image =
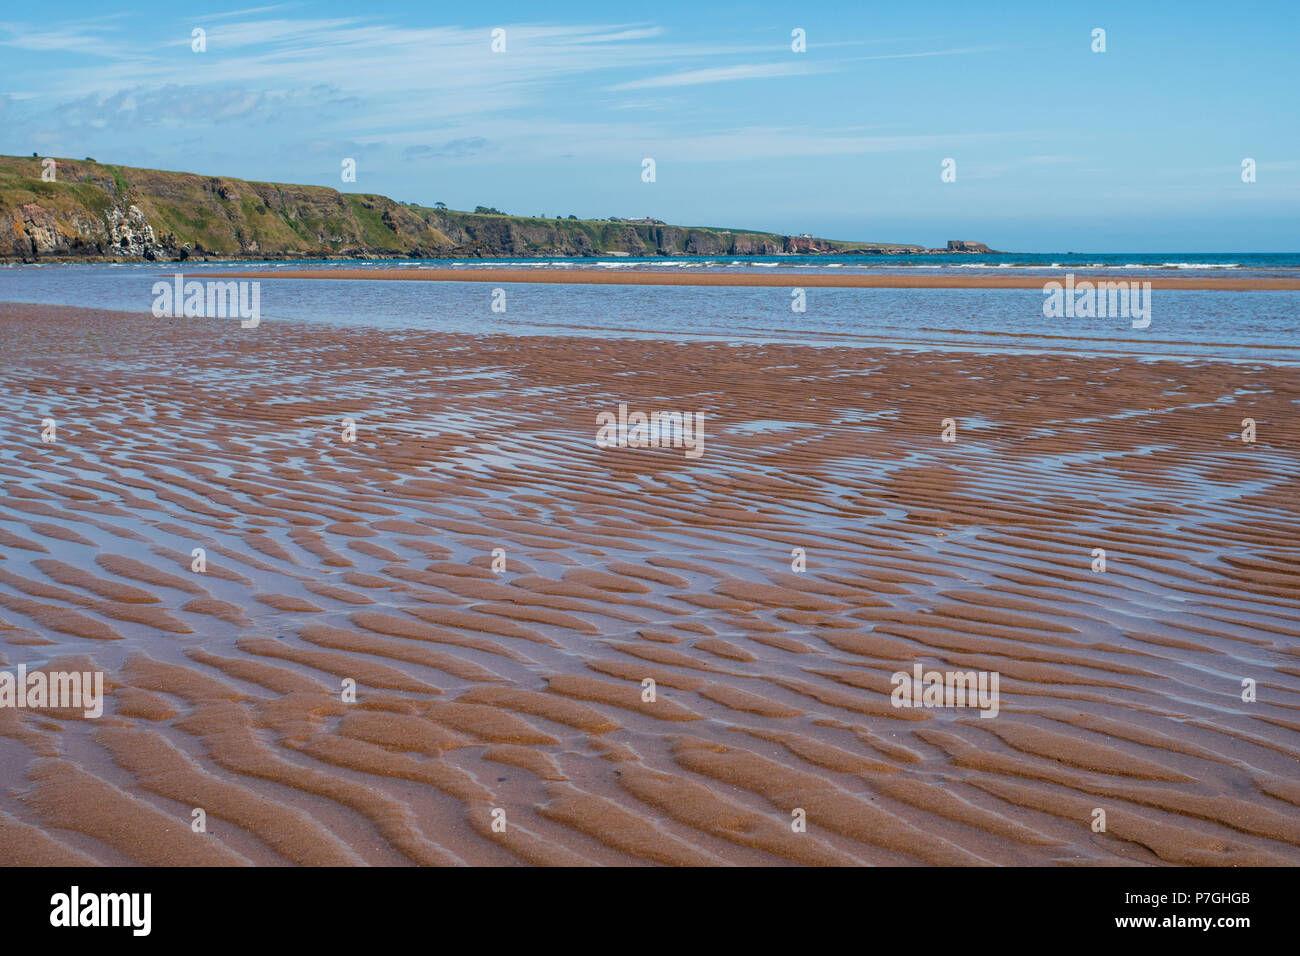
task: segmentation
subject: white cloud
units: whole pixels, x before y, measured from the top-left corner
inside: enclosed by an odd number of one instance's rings
[[[976,48],[893,54],[836,61],[793,56],[770,62],[734,62],[759,50],[772,55],[773,45],[731,44],[711,36],[676,39],[652,23],[505,24],[507,53],[492,53],[490,27],[408,27],[363,17],[295,18],[281,4],[230,15],[207,25],[207,53],[189,52],[188,30],[166,30],[150,44],[134,24],[91,21],[65,24],[57,30],[0,24],[0,43],[69,55],[53,70],[45,64],[7,82],[40,93],[32,100],[12,94],[6,118],[22,109],[25,136],[58,129],[74,140],[112,116],[111,133],[140,138],[132,131],[156,126],[172,136],[205,135],[212,124],[221,123],[224,134],[260,139],[271,126],[290,142],[307,138],[364,143],[399,150],[457,143],[437,155],[453,158],[479,152],[466,144],[492,143],[491,159],[575,156],[619,159],[632,152],[681,162],[834,155],[926,148],[971,136],[885,136],[861,129],[811,130],[752,126],[692,135],[680,122],[695,86],[799,76],[851,67],[857,60],[956,55]],[[650,96],[597,100],[596,106],[629,121],[559,121],[593,93],[661,90],[672,99]],[[89,47],[121,50],[123,57],[90,63],[81,54]]]
[[[34,28],[15,23],[0,23],[0,30],[7,35],[0,40],[0,46],[36,52],[62,52],[122,59],[127,58],[130,53],[120,49],[116,38],[110,35],[111,27],[98,25],[98,21],[86,21],[79,24],[66,24],[52,29]]]
[[[973,47],[891,54],[882,54],[850,58],[858,61],[901,59],[961,55],[996,51],[999,47]]]
[[[830,70],[831,65],[809,65],[802,62],[752,64],[691,70],[620,83],[604,88],[609,91],[622,91],[639,89],[684,86],[751,79],[798,75]]]

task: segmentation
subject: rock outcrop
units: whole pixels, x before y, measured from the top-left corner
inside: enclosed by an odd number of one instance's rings
[[[995,253],[988,246],[983,243],[965,240],[948,240],[945,252],[952,253],[987,254]]]

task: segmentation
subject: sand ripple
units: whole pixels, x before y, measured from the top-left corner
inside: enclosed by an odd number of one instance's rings
[[[0,708],[0,863],[137,864],[1272,864],[1300,862],[1300,429],[1294,373],[1268,366],[1158,363],[1087,357],[878,353],[870,350],[395,333],[263,323],[259,330],[34,306],[0,306],[6,346],[0,365],[0,665],[102,667],[110,687],[104,716]],[[705,413],[706,453],[596,448],[595,415],[618,406]],[[891,673],[926,668],[999,673],[1001,713],[891,707]],[[58,442],[40,442],[44,417],[58,420]],[[957,420],[958,441],[940,442],[942,419]],[[1246,417],[1259,423],[1256,444],[1239,440]],[[193,809],[207,812],[207,833],[192,832]],[[1106,549],[1106,572],[1092,571],[1093,548]],[[356,421],[356,442],[341,441],[343,418]],[[191,571],[193,549],[206,551],[206,573]],[[790,828],[795,808],[807,813],[807,833]],[[1241,700],[1245,678],[1257,682],[1258,701]],[[792,549],[804,549],[807,571],[792,570]]]

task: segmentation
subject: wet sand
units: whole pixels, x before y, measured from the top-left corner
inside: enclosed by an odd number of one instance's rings
[[[0,707],[0,862],[56,864],[778,864],[1263,865],[1300,863],[1300,427],[1293,369],[1064,356],[886,352],[866,349],[466,335],[141,317],[56,307],[0,305],[0,482],[0,666],[103,667],[110,688],[103,718]],[[618,407],[704,413],[705,452],[596,447],[596,415]],[[891,673],[923,669],[998,672],[1001,709],[991,720],[970,709],[891,707]],[[40,442],[44,417],[57,419],[57,443]],[[1258,421],[1257,443],[1239,440],[1245,417]],[[191,571],[191,549],[206,549],[206,573]],[[955,419],[957,441],[941,442],[942,419]],[[191,831],[193,809],[206,811],[207,833]],[[342,418],[356,421],[356,442],[342,441]],[[1245,678],[1257,682],[1257,702],[1240,699]],[[1106,549],[1107,570],[1093,572],[1093,548]],[[356,703],[341,700],[343,680],[356,681]]]
[[[708,271],[699,273],[634,271],[628,270],[501,268],[436,268],[414,269],[251,270],[232,272],[203,272],[203,278],[382,280],[512,283],[699,286],[867,288],[1042,289],[1048,281],[1064,281],[1064,274],[981,276],[921,275],[898,275],[755,273]],[[1300,291],[1300,279],[1225,278],[1211,277],[1127,277],[1111,273],[1104,276],[1076,274],[1074,283],[1108,281],[1150,282],[1153,289],[1212,290],[1255,290]]]

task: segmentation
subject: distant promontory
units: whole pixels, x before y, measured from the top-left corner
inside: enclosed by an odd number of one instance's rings
[[[450,258],[576,256],[801,255],[990,253],[991,249],[979,242],[952,240],[941,250],[916,245],[845,241],[744,230],[670,225],[651,218],[577,219],[507,215],[486,206],[470,212],[399,202],[377,194],[343,193],[328,187],[271,183],[110,165],[90,160],[49,159],[0,156],[0,259],[28,261],[172,261],[190,259]]]

